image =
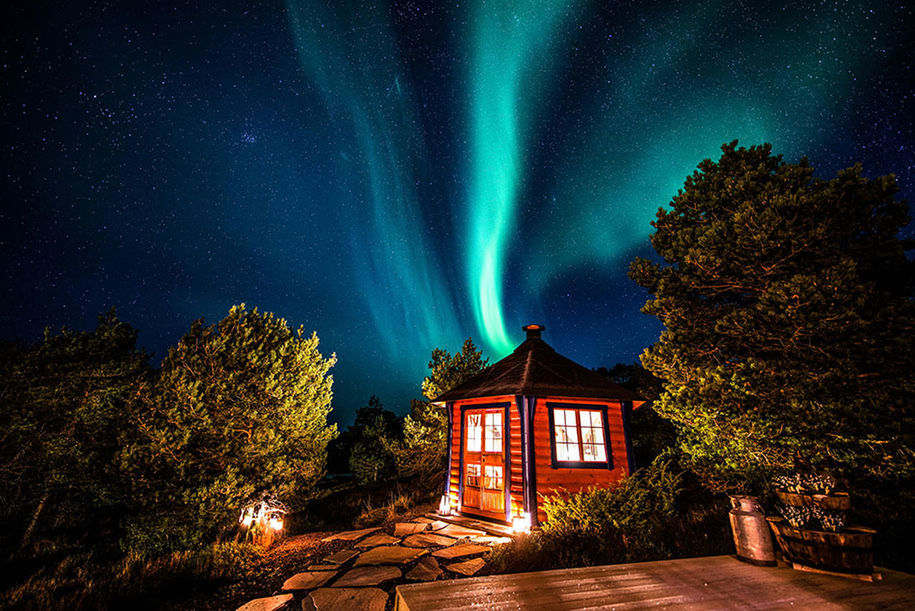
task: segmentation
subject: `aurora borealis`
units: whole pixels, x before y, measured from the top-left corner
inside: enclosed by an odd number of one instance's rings
[[[625,2],[548,1],[366,2],[286,1],[172,7],[104,2],[57,4],[15,2],[3,27],[2,98],[2,221],[0,251],[4,282],[0,336],[32,340],[47,326],[90,327],[97,313],[117,305],[120,316],[141,330],[141,342],[161,356],[198,316],[216,322],[233,303],[247,302],[318,332],[324,352],[337,352],[335,408],[342,422],[373,393],[401,414],[416,394],[432,347],[455,349],[470,335],[494,361],[522,340],[522,324],[545,323],[547,342],[588,367],[630,362],[659,335],[658,323],[638,312],[646,297],[624,274],[634,255],[650,255],[650,221],[703,157],[716,157],[721,143],[738,138],[745,145],[768,141],[791,162],[806,154],[823,177],[860,160],[869,176],[895,172],[904,198],[913,200],[913,11],[905,3]]]

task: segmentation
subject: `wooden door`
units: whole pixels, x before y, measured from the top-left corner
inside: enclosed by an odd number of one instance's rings
[[[463,431],[464,463],[463,482],[463,510],[469,512],[505,520],[505,450],[504,409],[468,409],[464,413]]]

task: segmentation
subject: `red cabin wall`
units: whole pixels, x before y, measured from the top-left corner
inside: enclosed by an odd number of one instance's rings
[[[540,506],[543,496],[577,492],[593,486],[609,487],[629,475],[629,460],[623,422],[622,403],[618,401],[561,397],[536,398],[532,430],[532,444],[536,489],[537,514],[540,521],[544,521],[546,517]],[[609,437],[609,449],[613,463],[613,469],[601,468],[553,468],[547,402],[607,406]],[[505,465],[511,465],[508,483],[511,516],[522,515],[524,492],[520,412],[514,396],[499,396],[456,401],[451,404],[452,428],[450,440],[451,447],[450,474],[448,492],[450,505],[453,511],[461,511],[460,487],[461,469],[461,407],[499,403],[509,403],[509,417],[506,426],[506,435],[509,442]]]
[[[541,507],[542,497],[582,491],[590,487],[608,487],[629,475],[629,460],[625,435],[621,402],[579,398],[549,397],[536,400],[532,427],[538,519],[542,522],[547,518]],[[551,435],[547,402],[557,402],[573,404],[606,406],[609,434],[609,451],[612,457],[612,469],[602,468],[552,468]]]

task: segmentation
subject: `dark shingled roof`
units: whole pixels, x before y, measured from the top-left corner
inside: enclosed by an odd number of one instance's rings
[[[508,356],[488,367],[472,378],[435,398],[436,403],[465,399],[491,396],[510,395],[596,398],[633,401],[635,406],[645,402],[633,392],[612,382],[606,377],[586,368],[559,354],[539,337],[542,326],[525,327],[529,337]]]

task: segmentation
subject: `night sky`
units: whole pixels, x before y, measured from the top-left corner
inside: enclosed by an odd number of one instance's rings
[[[611,1],[323,2],[167,3],[151,2],[14,2],[5,4],[0,79],[0,267],[3,277],[0,337],[36,340],[45,326],[89,329],[110,306],[141,331],[140,343],[161,358],[197,317],[219,321],[233,304],[244,302],[318,332],[324,354],[336,352],[334,417],[345,424],[372,393],[400,414],[418,390],[432,348],[458,349],[469,335],[496,361],[522,340],[525,323],[546,324],[545,339],[562,353],[591,368],[632,361],[660,335],[660,323],[638,312],[647,295],[624,274],[635,255],[650,256],[650,222],[702,158],[718,158],[720,144],[735,139],[746,145],[768,141],[792,163],[806,154],[823,178],[860,160],[868,177],[895,172],[904,199],[914,199],[913,11],[905,2],[685,2]]]

